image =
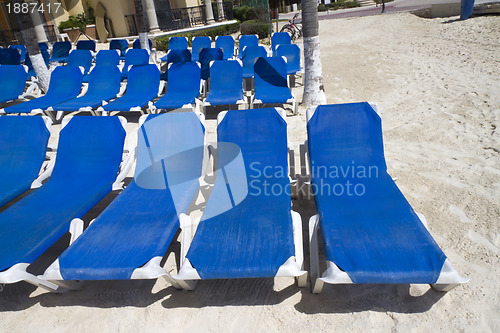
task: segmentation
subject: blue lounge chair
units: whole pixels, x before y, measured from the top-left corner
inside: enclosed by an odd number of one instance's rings
[[[255,94],[250,104],[252,109],[255,103],[270,104],[278,104],[291,103],[294,114],[298,114],[298,105],[288,86],[286,62],[283,58],[273,57],[269,58],[258,58],[255,62],[254,68],[255,76]]]
[[[447,291],[456,285],[468,281],[458,275],[428,231],[424,217],[415,213],[388,173],[383,149],[381,119],[369,103],[351,103],[353,104],[323,105],[309,109],[307,113],[308,144],[313,186],[322,190],[314,191],[318,215],[313,216],[309,222],[311,253],[312,290],[316,293],[320,293],[324,283],[340,284],[361,283],[427,283],[442,291]],[[319,276],[317,232],[321,229],[328,270]]]
[[[300,47],[296,44],[280,44],[276,49],[276,57],[286,57],[287,75],[294,75],[301,72],[300,59]]]
[[[106,105],[99,107],[98,111],[105,113],[111,111],[139,111],[144,114],[143,109],[147,106],[152,106],[152,101],[158,96],[160,84],[160,73],[156,65],[152,64],[147,64],[149,65],[134,66],[130,69],[126,93],[121,97],[113,101]]]
[[[159,59],[161,60],[161,61],[169,63],[178,63],[191,62],[191,51],[188,49],[174,49],[172,50],[168,50],[167,55]]]
[[[43,50],[48,50],[49,48],[48,43],[44,42],[39,42],[38,45],[39,45],[39,49],[42,51]]]
[[[0,49],[0,65],[20,65],[21,63],[21,55],[18,49]]]
[[[201,65],[201,78],[204,80],[208,80],[210,77],[210,63],[215,60],[223,60],[223,53],[222,49],[218,48],[208,48],[206,49],[202,49],[199,54],[199,61]]]
[[[121,59],[125,59],[125,55],[129,45],[128,41],[125,39],[118,39],[116,40],[112,40],[110,41],[109,50],[118,50],[120,53],[120,57]]]
[[[223,51],[223,59],[226,60],[233,58],[234,56],[235,41],[233,36],[217,36],[215,40],[215,47],[217,48],[221,48]]]
[[[199,55],[200,51],[204,48],[211,48],[212,39],[208,36],[201,36],[199,37],[194,37],[192,41],[192,61],[199,61]]]
[[[32,113],[30,112],[40,113],[55,105],[75,98],[80,93],[83,75],[79,67],[69,66],[57,66],[52,72],[49,88],[46,94],[38,98],[2,109],[6,113]],[[48,113],[49,117],[53,117],[51,113]]]
[[[88,74],[92,65],[93,57],[90,50],[84,50],[80,49],[80,50],[76,49],[78,50],[73,50],[69,55],[67,61],[67,66],[83,67],[83,71],[84,75]]]
[[[243,78],[254,78],[254,67],[256,59],[263,57],[263,58],[267,57],[267,52],[264,46],[248,46],[243,49],[242,54],[243,74]]]
[[[149,64],[149,53],[147,50],[141,49],[129,49],[126,54],[124,67],[122,70],[122,80],[123,80],[127,79],[128,75],[128,70],[129,72],[131,66],[140,65],[144,65]]]
[[[173,109],[186,107],[190,107],[199,112],[200,103],[198,99],[200,95],[201,83],[201,70],[199,64],[195,62],[189,62],[187,63],[172,64],[168,69],[169,75],[169,84],[166,94],[154,104],[154,109]]]
[[[28,79],[32,79],[37,77],[37,76],[28,53],[25,59],[25,64],[28,68]],[[48,49],[41,49],[40,51],[44,60],[46,66],[49,68],[50,55],[48,51]]]
[[[59,62],[64,63],[66,62],[70,52],[72,46],[70,41],[64,41],[62,42],[58,42],[54,43],[52,50],[52,55],[50,61],[51,62]]]
[[[118,66],[120,62],[120,55],[119,51],[115,50],[101,50],[97,53],[96,58],[96,66]]]
[[[182,221],[187,218],[186,213],[200,186],[199,179],[202,175],[202,165],[204,153],[204,129],[194,112],[182,112],[140,117],[140,123],[147,119],[138,132],[137,166],[133,181],[126,188],[99,216],[85,231],[46,271],[42,278],[64,286],[68,283],[62,280],[102,280],[153,279],[163,276],[177,286],[160,264]],[[160,163],[163,167],[157,168]]]
[[[133,43],[133,49],[141,49],[140,40],[141,39],[136,39]],[[153,45],[151,39],[148,39],[148,41],[149,49],[151,50],[153,49]]]
[[[188,47],[188,41],[187,37],[170,37],[169,40],[168,46],[168,50],[180,50],[187,49]]]
[[[20,61],[22,64],[25,60],[27,52],[26,46],[22,45],[11,45],[10,44],[9,49],[19,50],[17,51],[20,52]]]
[[[62,116],[59,112],[64,111],[68,112],[75,111],[88,111],[93,113],[92,110],[104,104],[110,100],[116,98],[120,91],[121,77],[121,73],[117,66],[96,66],[89,75],[89,86],[86,95],[55,105],[51,109],[58,111],[57,120]]]
[[[291,44],[291,37],[290,33],[286,32],[276,32],[271,35],[272,50],[273,56],[276,56],[276,49],[278,45],[285,44]]]
[[[25,88],[26,84],[27,77],[27,73],[24,67],[20,65],[0,65],[0,104],[11,101],[21,98]]]
[[[113,189],[122,160],[126,122],[124,118],[114,117],[66,117],[63,121],[59,139],[57,156],[52,174],[47,183],[5,210],[0,215],[0,244],[0,283],[15,283],[23,280],[50,290],[56,290],[57,286],[26,272],[26,268],[69,230],[75,238],[83,229],[83,222],[80,218],[84,215]],[[129,171],[124,169],[118,177],[121,182],[126,177],[123,173]]]
[[[211,85],[210,90],[204,102],[204,107],[212,105],[234,105],[243,104],[246,106],[247,102],[244,98],[243,85],[242,67],[239,60],[217,60],[212,63],[210,68],[211,74]]]
[[[82,40],[77,42],[76,47],[77,50],[87,50],[91,51],[95,53],[96,51],[96,42],[92,40]]]
[[[195,279],[259,278],[281,276],[297,276],[299,286],[305,286],[307,274],[303,269],[302,226],[300,215],[292,211],[288,170],[287,130],[284,111],[270,108],[258,110],[237,110],[220,113],[218,119],[217,176],[216,181],[199,223],[195,222],[193,227],[196,231],[193,238],[181,236],[181,259],[182,265],[177,276],[172,276],[182,288],[193,289]],[[276,171],[269,174],[268,169]],[[272,193],[269,188],[275,189]]]
[[[239,38],[239,47],[238,58],[242,60],[243,51],[246,46],[248,46],[257,47],[259,42],[258,35],[241,35]]]
[[[50,132],[51,121],[46,117],[1,116],[0,122],[0,207],[27,191],[38,176],[45,158]]]

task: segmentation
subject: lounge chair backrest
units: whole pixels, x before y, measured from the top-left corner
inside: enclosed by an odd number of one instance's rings
[[[191,60],[191,51],[188,49],[172,49],[174,50],[169,50],[167,54],[167,64],[170,63],[179,63],[190,62]]]
[[[96,66],[89,75],[89,86],[88,91],[86,95],[96,95],[100,96],[115,95],[119,94],[121,79],[121,72],[117,66]]]
[[[211,92],[227,92],[227,96],[241,95],[241,99],[242,97],[243,91],[242,87],[243,77],[242,67],[239,61],[233,60],[217,60],[212,63],[210,68],[211,74]]]
[[[145,65],[149,63],[149,54],[147,50],[141,49],[129,49],[126,54],[125,59],[125,65],[122,72],[127,73],[129,69],[129,66],[136,65]]]
[[[257,58],[263,57],[267,57],[267,52],[264,46],[247,46],[243,49],[242,53],[243,73],[243,77],[250,78],[254,76],[254,65]]]
[[[287,60],[286,65],[287,63],[287,74],[294,74],[301,70],[300,63],[300,47],[295,44],[282,44],[277,46],[276,53],[277,57],[285,57]]]
[[[218,48],[205,48],[207,49],[202,49],[199,54],[199,61],[201,65],[201,75],[202,79],[207,80],[210,76],[210,62],[214,60],[223,60],[223,53],[222,49]]]
[[[51,95],[60,97],[63,96],[75,97],[80,93],[83,77],[83,75],[79,67],[71,66],[57,66],[52,72],[48,91],[46,95]]]
[[[154,93],[158,93],[160,77],[160,73],[156,65],[152,64],[147,65],[133,66],[130,70],[128,76],[127,89],[126,96],[134,95],[143,96],[148,96]]]
[[[127,49],[128,49],[129,45],[128,41],[124,39],[120,39],[116,40],[112,40],[110,41],[109,50],[119,50],[120,52],[120,56],[123,57],[124,57]]]
[[[124,141],[126,133],[118,117],[96,117],[74,116],[60,132],[60,136],[55,166],[51,177],[50,182],[66,182],[70,179],[79,182],[90,180],[108,181],[111,186],[117,176],[122,158]]]
[[[9,49],[14,49],[19,51],[21,56],[20,61],[23,62],[25,61],[25,59],[27,51],[26,46],[22,45],[11,45],[10,44]]]
[[[52,50],[52,55],[51,59],[63,58],[69,56],[70,51],[72,46],[70,41],[64,41],[62,42],[58,42],[54,43]]]
[[[140,40],[141,39],[136,39],[133,43],[133,49],[141,49]],[[149,49],[151,50],[153,46],[151,39],[148,39]]]
[[[21,55],[18,49],[0,49],[0,65],[20,65],[21,63]]]
[[[77,50],[89,50],[95,52],[96,50],[96,45],[95,41],[91,40],[82,40],[77,42],[76,47]]]
[[[101,50],[97,53],[96,58],[96,66],[118,66],[120,61],[120,56],[119,51],[115,50]]]
[[[2,99],[1,95],[2,96],[19,96],[23,93],[26,83],[27,75],[26,71],[24,67],[20,65],[0,65],[0,99]]]
[[[278,45],[283,44],[291,44],[291,37],[289,33],[287,32],[277,32],[272,34],[271,38],[273,55],[276,55],[276,49]]]
[[[241,35],[239,38],[239,51],[238,58],[242,59],[243,49],[247,46],[257,47],[259,42],[258,35]]]
[[[291,93],[288,86],[286,62],[283,58],[273,57],[267,58],[258,58],[255,62],[254,68],[255,76],[255,84],[256,94],[259,93],[271,94],[278,93],[283,94],[288,90],[288,94],[292,97]]]
[[[185,63],[175,63],[170,66],[168,70],[169,82],[168,91],[175,91],[180,92],[193,91],[194,93],[199,92],[200,88],[201,72],[200,66],[195,62],[187,62]]]
[[[76,67],[80,66],[84,68],[84,74],[88,74],[92,65],[93,57],[90,50],[80,50],[76,49],[78,50],[74,50],[69,54],[67,62],[68,67],[69,66],[76,66]]]
[[[331,165],[336,167],[359,165],[376,167],[381,172],[387,170],[384,154],[382,136],[381,119],[369,104],[365,103],[356,103],[318,106],[312,117],[308,122],[307,126],[309,138],[310,155],[315,156],[314,164],[319,166],[324,165]],[[317,173],[316,178],[321,177],[322,173]],[[344,177],[349,177],[352,173],[347,173]]]
[[[199,61],[199,55],[200,51],[204,48],[211,48],[212,39],[208,36],[201,36],[199,37],[194,37],[192,41],[192,61]]]
[[[45,42],[39,42],[38,45],[39,45],[39,49],[42,50],[48,50],[49,48],[48,44]]]
[[[233,36],[217,36],[215,40],[215,47],[223,49],[223,59],[226,60],[231,58],[234,57],[234,47],[235,43],[234,38]]]
[[[188,41],[187,37],[170,37],[169,40],[168,46],[168,50],[178,50],[187,49],[188,47]]]

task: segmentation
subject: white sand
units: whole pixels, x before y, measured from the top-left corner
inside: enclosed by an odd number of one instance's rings
[[[62,295],[51,294],[24,283],[8,285],[0,295],[0,331],[180,331],[229,331],[244,332],[267,331],[290,331],[299,332],[320,331],[371,330],[385,332],[391,330],[419,332],[453,330],[483,332],[500,332],[499,266],[500,246],[500,141],[497,129],[500,124],[500,19],[496,17],[479,17],[462,22],[448,19],[422,19],[409,14],[392,15],[324,21],[320,21],[324,81],[329,103],[372,101],[380,103],[388,170],[415,210],[426,215],[431,233],[459,272],[472,280],[445,294],[435,292],[426,285],[372,285],[326,286],[321,295],[312,295],[308,289],[298,289],[291,278],[273,279],[201,281],[194,292],[177,291],[163,281],[87,282],[82,290]],[[290,142],[299,142],[305,139],[305,108],[301,107],[301,116],[288,118]],[[304,224],[315,211],[313,202],[295,202],[293,207],[301,213]],[[215,120],[207,120],[208,140],[214,140]],[[293,90],[298,97],[301,93],[299,87]]]

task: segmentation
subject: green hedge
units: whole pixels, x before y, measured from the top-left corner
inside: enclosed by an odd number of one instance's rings
[[[361,5],[355,0],[339,0],[336,2],[334,2],[327,5],[330,10],[344,9],[351,8],[360,7]]]
[[[266,21],[266,23],[269,19],[267,10],[263,8],[257,8],[246,6],[235,7],[237,6],[233,7],[234,18],[242,22],[254,20]]]
[[[267,23],[255,20],[249,20],[251,21],[246,21],[241,24],[241,34],[244,35],[249,35],[256,34],[260,37],[258,38],[261,39],[265,38],[268,36],[270,27],[269,23]]]
[[[156,46],[157,50],[164,51],[168,51],[168,41],[170,37],[187,37],[190,48],[192,45],[192,38],[200,36],[210,36],[214,41],[216,36],[230,35],[239,31],[240,27],[240,23],[238,22],[233,24],[200,30],[189,33],[177,34],[156,38]]]
[[[328,7],[326,5],[320,4],[317,8],[318,12],[323,12],[328,10]]]

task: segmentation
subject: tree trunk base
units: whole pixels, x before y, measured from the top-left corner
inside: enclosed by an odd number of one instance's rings
[[[303,37],[304,47],[305,74],[304,85],[304,91],[302,104],[308,106],[315,105],[326,104],[326,95],[325,95],[322,77],[322,67],[320,55],[320,45],[319,36],[312,37]]]

